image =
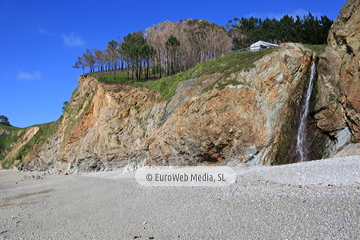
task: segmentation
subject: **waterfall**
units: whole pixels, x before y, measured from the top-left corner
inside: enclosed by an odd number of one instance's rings
[[[310,99],[313,87],[313,83],[315,78],[316,72],[316,66],[315,61],[313,61],[311,67],[311,77],[310,75],[309,85],[306,94],[305,102],[301,110],[300,117],[300,124],[298,129],[297,140],[296,152],[299,153],[300,157],[300,162],[307,161],[308,159],[307,153],[305,148],[306,136],[306,119],[308,115],[309,111],[309,109]]]

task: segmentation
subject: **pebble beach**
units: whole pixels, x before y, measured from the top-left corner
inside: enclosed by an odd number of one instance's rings
[[[278,166],[234,167],[236,174],[236,182],[226,187],[176,187],[172,186],[158,187],[141,186],[136,180],[134,171],[125,173],[121,170],[106,172],[71,174],[55,174],[44,172],[24,172],[5,170],[0,171],[0,239],[360,239],[360,156],[349,156]]]

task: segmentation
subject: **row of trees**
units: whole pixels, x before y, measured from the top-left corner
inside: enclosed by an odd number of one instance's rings
[[[84,75],[84,69],[87,68],[89,69],[89,72],[94,72],[97,67],[97,71],[103,71],[117,69],[120,61],[120,57],[118,49],[118,42],[113,40],[108,43],[108,47],[104,50],[94,49],[95,50],[86,49],[86,52],[82,56],[77,59],[73,68],[81,68]]]
[[[175,23],[168,21],[163,22],[146,29],[146,38],[149,43],[154,49],[156,53],[153,59],[153,66],[157,67],[157,69],[166,69],[167,75],[172,74],[192,68],[198,63],[229,53],[232,45],[225,28],[205,20],[190,20],[181,20]]]
[[[142,78],[149,79],[153,73],[158,77],[167,76],[192,68],[198,63],[227,54],[235,50],[247,47],[258,40],[262,40],[275,43],[290,42],[298,42],[306,44],[325,44],[332,21],[324,15],[318,20],[310,12],[308,16],[294,18],[288,15],[283,16],[280,20],[268,18],[264,20],[255,17],[229,20],[226,28],[205,20],[193,20],[187,19],[176,22],[165,21],[146,29],[145,33],[140,31],[126,35],[123,39],[113,40],[109,42],[105,50],[96,49],[92,50],[88,49],[75,63],[74,68],[82,68],[84,74],[84,69],[88,68],[90,72],[98,71],[113,70],[115,77],[120,69],[138,80]]]
[[[233,50],[249,47],[253,43],[260,40],[276,43],[289,42],[297,42],[305,44],[326,44],[327,40],[328,32],[333,22],[332,20],[325,16],[321,16],[321,19],[315,17],[310,13],[302,18],[297,15],[295,20],[292,16],[284,15],[280,20],[267,18],[264,20],[252,17],[250,18],[235,18],[227,23],[227,28],[229,36],[232,40],[233,44]]]
[[[229,53],[232,45],[225,28],[209,21],[197,20],[181,20],[176,23],[168,21],[163,22],[146,29],[145,33],[140,31],[126,35],[123,39],[119,38],[119,42],[112,40],[105,50],[94,49],[94,50],[87,49],[83,56],[79,57],[73,68],[88,68],[90,72],[98,71],[113,70],[115,75],[118,69],[125,71],[134,78],[139,79],[143,77],[148,79],[152,73],[160,77],[164,75],[169,76],[193,67],[198,63],[203,61]]]

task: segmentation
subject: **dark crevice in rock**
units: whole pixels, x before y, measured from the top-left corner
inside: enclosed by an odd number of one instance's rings
[[[351,55],[349,56],[354,56],[354,54],[352,48],[347,44],[346,43],[346,48],[347,54]]]
[[[204,153],[198,156],[199,158],[200,160],[201,158],[200,162],[209,163],[216,163],[220,162],[218,158],[212,156],[212,154],[208,153]]]

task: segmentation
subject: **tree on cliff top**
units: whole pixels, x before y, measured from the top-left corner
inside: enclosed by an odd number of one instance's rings
[[[126,66],[128,79],[131,71],[132,79],[140,80],[143,75],[145,79],[150,79],[150,72],[156,77],[162,77],[163,71],[168,76],[193,68],[199,63],[228,54],[233,51],[248,47],[252,44],[260,40],[279,44],[285,42],[297,42],[305,44],[326,44],[328,32],[333,21],[326,16],[316,17],[310,13],[304,17],[285,15],[280,19],[271,18],[262,19],[253,17],[247,18],[234,18],[224,27],[208,21],[199,19],[185,19],[177,22],[165,21],[147,28],[145,34],[141,31],[128,34],[117,42],[113,40],[108,43],[107,49],[103,50],[87,50],[75,63],[74,68],[87,68],[93,73],[96,66],[99,71],[112,70],[115,78],[119,69],[123,71]]]
[[[177,38],[172,35],[170,35],[169,39],[165,42],[167,52],[168,54],[167,58],[169,63],[168,66],[168,75],[173,75],[177,73],[179,68],[177,63],[178,59],[179,50],[180,42]]]
[[[0,115],[0,124],[4,125],[11,126],[9,120],[6,116],[2,115]]]
[[[135,76],[137,80],[140,80],[142,71],[142,67],[147,60],[152,57],[153,51],[153,47],[149,46],[142,32],[140,31],[129,34],[124,37],[124,41],[120,44],[120,48],[119,52],[124,56],[128,64],[127,65],[132,67],[133,73],[135,70]]]

